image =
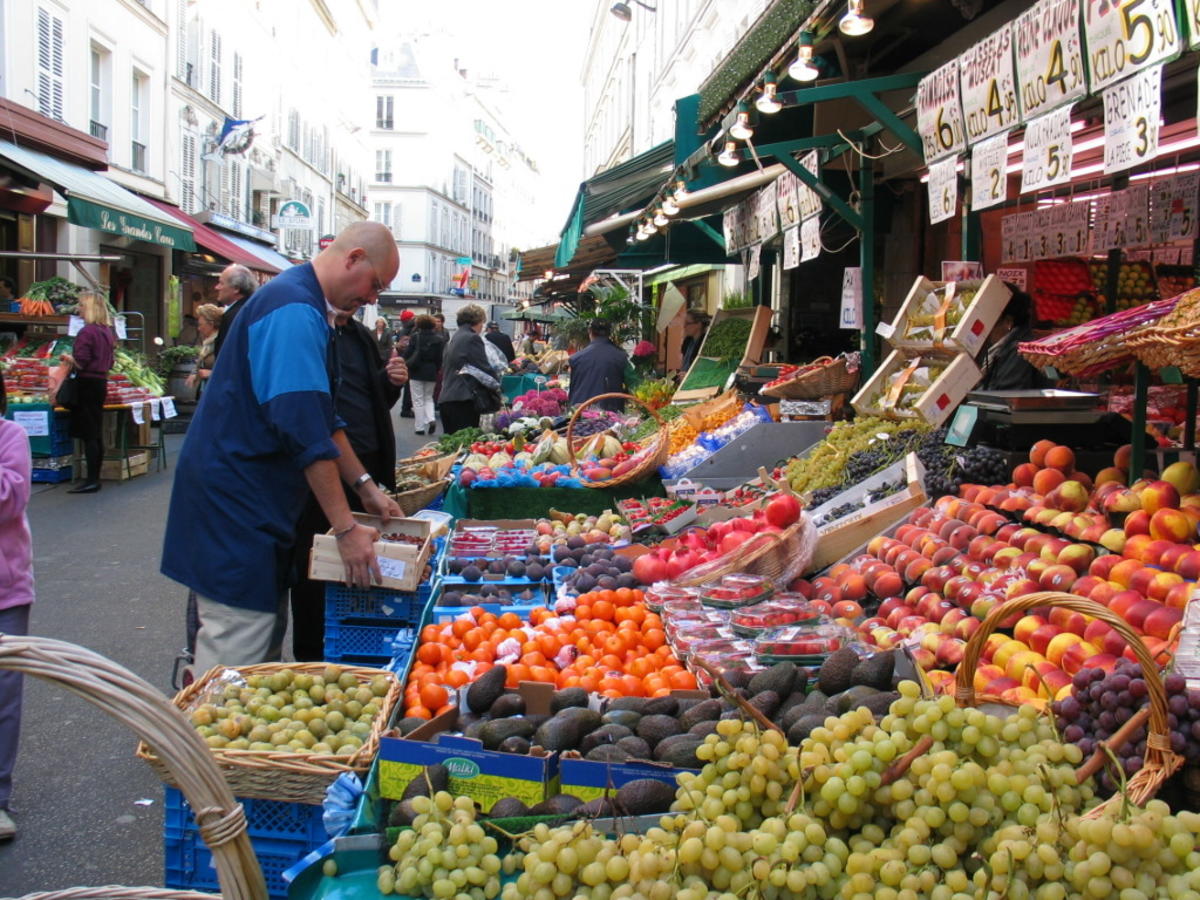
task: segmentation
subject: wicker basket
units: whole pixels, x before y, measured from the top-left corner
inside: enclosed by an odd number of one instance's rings
[[[569,420],[566,433],[569,463],[574,472],[579,473],[581,482],[588,487],[602,489],[612,488],[641,481],[651,475],[665,461],[669,446],[669,433],[664,421],[658,412],[633,396],[622,393],[608,393],[595,396],[579,405]],[[577,461],[573,430],[582,412],[590,405],[605,399],[620,399],[638,404],[656,421],[659,427],[643,450],[648,451],[637,465],[620,475],[601,482],[594,482],[582,477]]]
[[[844,357],[834,359],[826,356],[818,359],[796,371],[789,380],[775,386],[762,388],[759,394],[780,399],[817,399],[854,391],[859,381],[859,373],[850,371]]]
[[[993,608],[965,647],[963,659],[955,674],[955,698],[959,706],[974,706],[977,700],[973,682],[981,653],[989,636],[1006,620],[1039,607],[1063,608],[1103,621],[1119,633],[1133,651],[1142,670],[1149,697],[1148,733],[1143,767],[1128,781],[1127,792],[1129,800],[1140,805],[1151,799],[1164,782],[1181,766],[1184,760],[1171,750],[1166,697],[1156,664],[1138,635],[1121,617],[1098,603],[1075,595],[1055,592],[1038,592],[1008,601]],[[1102,748],[1097,748],[1096,755],[1080,768],[1084,777],[1099,768],[1106,756]],[[1101,804],[1089,811],[1088,815],[1095,815],[1107,804]],[[1005,702],[987,696],[988,702]],[[1116,794],[1109,802],[1120,799]]]
[[[459,450],[448,453],[441,453],[436,442],[430,442],[425,445],[414,455],[396,460],[395,466],[396,470],[435,461],[448,457],[452,464],[459,454]],[[431,453],[425,451],[436,451]]]
[[[1088,376],[1131,361],[1142,335],[1153,328],[1154,323],[1172,311],[1178,298],[1171,298],[1124,310],[1054,334],[1044,340],[1022,343],[1018,348],[1021,355],[1034,365],[1040,367],[1052,366],[1063,374]]]
[[[377,675],[386,675],[392,683],[367,740],[353,754],[314,754],[285,751],[232,750],[224,748],[207,748],[234,793],[239,796],[316,805],[323,804],[327,787],[342,773],[350,771],[363,774],[367,771],[378,749],[380,735],[400,697],[401,685],[393,672],[359,667],[338,666],[342,671],[353,674],[360,683],[367,683]],[[178,694],[172,702],[182,712],[197,703],[210,687],[215,685],[228,669],[218,665]],[[327,663],[267,663],[235,668],[243,676],[273,674],[287,668],[299,674],[322,674]],[[171,770],[144,740],[137,748],[137,756],[148,762],[162,780],[171,786],[180,787]]]
[[[0,634],[0,667],[55,682],[100,707],[137,734],[145,746],[154,746],[159,766],[181,790],[195,813],[200,835],[212,853],[224,900],[267,900],[267,887],[247,833],[245,814],[216,765],[212,753],[190,722],[152,685],[107,658],[73,644],[39,637]],[[95,888],[74,888],[26,895],[28,900],[217,900],[213,895],[149,887],[108,886]]]
[[[778,586],[785,586],[807,568],[817,545],[817,530],[810,517],[803,513],[798,522],[779,533],[769,532],[754,536],[734,553],[728,554],[683,573],[676,581],[685,586],[697,586],[732,573],[748,573],[766,577]]]
[[[1166,315],[1128,335],[1128,344],[1139,360],[1149,367],[1158,369],[1169,366],[1178,366],[1188,377],[1197,377],[1200,373],[1200,289],[1194,289],[1165,302],[1173,303],[1173,307]]]
[[[427,507],[443,493],[450,486],[451,478],[446,478],[438,482],[422,487],[391,495],[407,518]]]

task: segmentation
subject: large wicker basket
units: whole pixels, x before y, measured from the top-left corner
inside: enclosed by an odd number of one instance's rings
[[[343,772],[366,773],[378,749],[380,735],[401,695],[401,684],[392,671],[339,665],[341,671],[353,674],[360,683],[369,683],[375,676],[386,675],[391,684],[370,733],[360,748],[349,754],[316,754],[287,751],[264,751],[206,747],[234,793],[239,796],[318,805],[323,804],[327,787]],[[202,700],[210,690],[216,688],[228,669],[217,666],[177,694],[173,701],[176,708],[184,712]],[[273,674],[287,668],[299,674],[322,674],[327,663],[267,663],[235,668],[243,676]],[[144,740],[137,748],[137,756],[148,762],[162,781],[180,788],[172,771]]]
[[[1173,308],[1162,317],[1137,329],[1128,336],[1128,344],[1139,360],[1149,367],[1158,369],[1169,366],[1177,366],[1189,377],[1200,377],[1200,289],[1193,289],[1162,303],[1173,303]]]
[[[1177,298],[1171,298],[1120,311],[1056,333],[1042,340],[1022,343],[1018,346],[1019,353],[1035,366],[1041,367],[1052,366],[1061,373],[1078,376],[1088,376],[1131,361],[1140,344],[1141,336],[1174,308]]]
[[[817,529],[810,517],[802,513],[798,522],[779,533],[769,532],[755,535],[734,553],[728,554],[683,573],[677,581],[684,586],[697,586],[732,573],[748,573],[766,577],[782,589],[808,567],[817,544]]]
[[[1137,633],[1118,615],[1096,602],[1074,595],[1055,592],[1038,592],[1008,601],[993,608],[965,647],[963,658],[955,674],[955,698],[959,706],[974,706],[978,700],[974,686],[974,674],[987,639],[1001,624],[1014,616],[1042,607],[1064,608],[1104,622],[1118,632],[1132,650],[1142,670],[1149,697],[1148,733],[1143,767],[1127,782],[1128,799],[1139,806],[1151,798],[1164,783],[1185,761],[1171,749],[1166,696],[1157,665]],[[1081,767],[1081,776],[1091,774],[1102,765],[1106,755],[1102,748],[1097,748],[1095,756]],[[1102,804],[1089,811],[1088,815],[1096,815],[1106,804]],[[1002,702],[998,698],[984,697],[988,702]],[[1107,803],[1120,800],[1118,794]]]
[[[760,390],[761,395],[782,399],[792,399],[803,400],[824,398],[835,394],[851,392],[857,387],[859,379],[858,371],[851,372],[844,357],[833,358],[826,356],[818,359],[796,371],[790,379],[777,385],[765,387]]]
[[[600,489],[612,488],[639,482],[650,476],[665,461],[669,446],[669,433],[664,421],[658,412],[633,396],[622,393],[607,393],[595,396],[579,405],[569,420],[566,433],[569,463],[573,471],[579,473],[573,430],[580,416],[588,406],[605,399],[620,399],[638,404],[655,420],[659,427],[649,439],[644,449],[644,455],[637,465],[618,476],[602,481],[592,481],[582,477],[580,472],[580,479],[585,486]]]
[[[0,667],[55,682],[104,710],[137,734],[145,746],[153,748],[160,767],[181,790],[194,812],[201,837],[211,851],[224,900],[267,900],[267,887],[247,833],[245,814],[216,765],[211,751],[189,721],[154,687],[125,668],[96,653],[70,643],[39,637],[0,634]],[[215,900],[215,895],[150,887],[107,886],[94,888],[73,888],[27,895],[26,900]]]
[[[396,467],[396,476],[399,481],[406,473],[417,472],[426,478],[432,479],[429,484],[409,490],[392,494],[405,516],[410,516],[426,507],[435,500],[448,488],[450,481],[449,475],[457,458],[457,452]]]

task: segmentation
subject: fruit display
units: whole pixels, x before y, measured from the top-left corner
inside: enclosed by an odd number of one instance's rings
[[[929,289],[919,291],[908,307],[906,316],[897,329],[906,341],[934,344],[944,340],[948,332],[961,322],[978,292],[979,286],[977,282],[930,283]]]
[[[695,521],[697,517],[697,511],[693,504],[684,500],[653,497],[643,500],[632,498],[619,501],[618,508],[629,521],[634,532],[644,532],[648,529],[656,529],[664,533],[672,534]]]
[[[464,608],[480,606],[485,604],[506,606],[515,605],[526,605],[545,602],[545,595],[541,587],[510,587],[495,585],[484,584],[477,586],[471,585],[470,590],[463,589],[462,585],[447,585],[438,598],[436,606],[448,608]]]
[[[758,424],[771,421],[770,415],[766,408],[749,404],[718,427],[700,432],[693,442],[677,452],[673,452],[659,470],[663,478],[672,479],[681,477],[701,462]]]
[[[1172,297],[1192,289],[1196,286],[1194,273],[1191,266],[1160,264],[1155,268],[1155,279],[1157,283],[1159,295],[1163,297]]]
[[[567,595],[584,593],[597,589],[635,588],[639,586],[639,580],[633,572],[633,562],[627,557],[617,554],[611,546],[604,544],[574,546],[568,545],[555,547],[553,551],[554,565],[572,570],[562,581]],[[559,612],[569,612],[574,600],[562,600],[564,605],[559,608]]]
[[[1057,260],[1039,260],[1034,263],[1032,295],[1034,302],[1034,317],[1036,321],[1051,323],[1058,326],[1075,325],[1088,321],[1098,313],[1099,307],[1089,268],[1082,260],[1061,259]]]
[[[1118,273],[1117,296],[1117,309],[1122,310],[1141,305],[1159,298],[1159,292],[1156,286],[1152,267],[1146,261],[1127,261],[1121,263]],[[1105,296],[1107,282],[1108,266],[1107,261],[1089,261],[1089,268],[1092,280],[1092,289],[1101,297]],[[1163,296],[1172,296],[1176,291]]]
[[[846,462],[856,451],[869,449],[876,443],[887,441],[903,427],[900,423],[873,417],[859,417],[856,421],[836,421],[824,439],[784,465],[783,474],[794,492],[804,494],[824,488],[839,488],[845,477]],[[916,430],[922,430],[920,425],[915,425]]]

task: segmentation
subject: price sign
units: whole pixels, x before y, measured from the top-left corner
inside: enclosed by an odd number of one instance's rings
[[[959,68],[957,60],[952,60],[920,81],[917,94],[917,108],[918,130],[922,140],[925,162],[930,163],[946,156],[959,154],[966,146],[965,124],[963,120],[959,81]]]
[[[160,421],[161,417],[161,402],[159,398],[153,398],[149,401],[149,405],[151,414],[151,421]]]
[[[1115,240],[1117,206],[1114,202],[1115,195],[1109,194],[1095,199],[1092,239],[1092,249],[1096,254],[1121,246]]]
[[[1003,203],[1007,200],[1007,178],[1006,174],[1008,131],[999,134],[981,141],[973,147],[971,155],[971,185],[970,206],[972,210],[979,210]]]
[[[1017,124],[1019,116],[1016,75],[1012,43],[1013,26],[1009,23],[969,49],[959,57],[962,106],[968,144],[973,144]]]
[[[839,325],[840,329],[861,330],[863,326],[862,319],[862,288],[861,267],[847,267],[844,272],[842,289]]]
[[[727,254],[731,254],[739,249],[736,244],[736,230],[737,206],[724,211],[722,219],[723,235],[726,250]]]
[[[958,156],[953,156],[928,166],[929,176],[928,183],[930,223],[935,224],[953,217],[957,209],[957,195],[958,183],[957,172]]]
[[[86,323],[84,322],[83,318],[77,315],[70,315],[68,322],[68,336],[75,337],[83,328]]]
[[[1193,240],[1198,236],[1197,221],[1197,202],[1200,189],[1200,173],[1193,172],[1175,176],[1172,181],[1169,240]]]
[[[759,242],[769,240],[779,233],[779,222],[777,210],[776,190],[774,185],[769,185],[754,194],[754,213],[757,223],[757,238]]]
[[[162,397],[162,404],[163,418],[167,419],[176,417],[177,413],[174,403],[173,397],[167,396]]]
[[[1021,266],[1014,266],[1012,267],[997,267],[995,274],[1000,280],[1011,283],[1023,291],[1028,290],[1028,269]]]
[[[1048,217],[1045,210],[1039,210],[1029,214],[1030,218],[1027,229],[1028,239],[1028,254],[1031,259],[1038,260],[1052,255],[1049,250],[1048,233]]]
[[[12,410],[12,421],[24,429],[29,437],[49,436],[50,432],[50,416],[48,411],[26,411]]]
[[[820,195],[802,182],[799,182],[799,195],[800,215],[802,220],[811,217],[820,213],[822,209],[822,201]],[[817,151],[813,150],[800,159],[801,165],[815,176],[819,176],[819,156]]]
[[[1072,137],[1070,129],[1071,106],[1057,109],[1029,122],[1026,127],[1023,157],[1021,189],[1022,193],[1034,191],[1070,180],[1072,152]]]
[[[800,227],[801,263],[818,257],[821,249],[820,236],[820,219],[816,215],[803,221]]]
[[[1083,47],[1080,34],[1080,0],[1040,0],[1016,19],[1013,25],[1017,75],[1022,121],[1027,121],[1052,109],[1085,96],[1087,92]]]
[[[1029,234],[1035,213],[1015,213],[1001,219],[1002,260],[1006,262],[1023,262],[1031,260]]]
[[[785,230],[799,224],[800,220],[799,205],[799,193],[801,182],[791,171],[786,171],[775,181],[777,209],[781,226]]]
[[[1150,218],[1149,199],[1149,185],[1143,182],[1132,186],[1122,192],[1125,208],[1125,246],[1144,247],[1151,243],[1149,229]]]
[[[139,425],[143,424],[145,420],[143,407],[141,403],[135,403],[131,405],[131,414],[134,422]]]
[[[1185,0],[1184,5],[1184,12],[1187,24],[1188,40],[1188,47],[1193,48],[1200,47],[1200,0]]]
[[[800,263],[800,228],[798,226],[785,230],[783,244],[783,266],[785,270],[796,268]]]
[[[1108,174],[1130,168],[1156,156],[1158,151],[1161,104],[1161,66],[1154,66],[1109,87],[1103,93],[1105,129],[1104,172]]]
[[[1120,0],[1113,2],[1091,0],[1084,3],[1084,30],[1091,89],[1094,93],[1136,73],[1176,56],[1180,52],[1181,44],[1173,0]]]
[[[1049,243],[1055,256],[1078,256],[1087,254],[1090,235],[1090,204],[1086,201],[1064,204],[1049,209]]]
[[[747,252],[747,276],[748,280],[753,280],[759,276],[761,268],[760,266],[761,252],[762,247],[761,244],[754,244]]]
[[[114,326],[116,335],[119,340],[127,340],[126,321],[125,316],[119,315],[115,317]]]

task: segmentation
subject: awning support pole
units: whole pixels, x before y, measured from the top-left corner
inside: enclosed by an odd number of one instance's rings
[[[697,219],[692,221],[693,226],[713,240],[722,250],[727,250],[726,246],[724,236],[705,221]]]
[[[801,164],[791,154],[785,154],[779,157],[779,161],[801,180],[805,184],[820,195],[823,201],[836,211],[847,223],[860,232],[864,230],[865,224],[864,217]]]
[[[874,277],[875,251],[874,205],[875,179],[872,160],[862,158],[860,168],[860,184],[859,188],[861,201],[860,253],[863,333],[862,337],[861,380],[865,384],[877,368]]]
[[[1150,371],[1143,363],[1137,362],[1135,369],[1131,446],[1132,450],[1130,468],[1128,476],[1130,486],[1141,478],[1145,467],[1145,455],[1146,420]]]

